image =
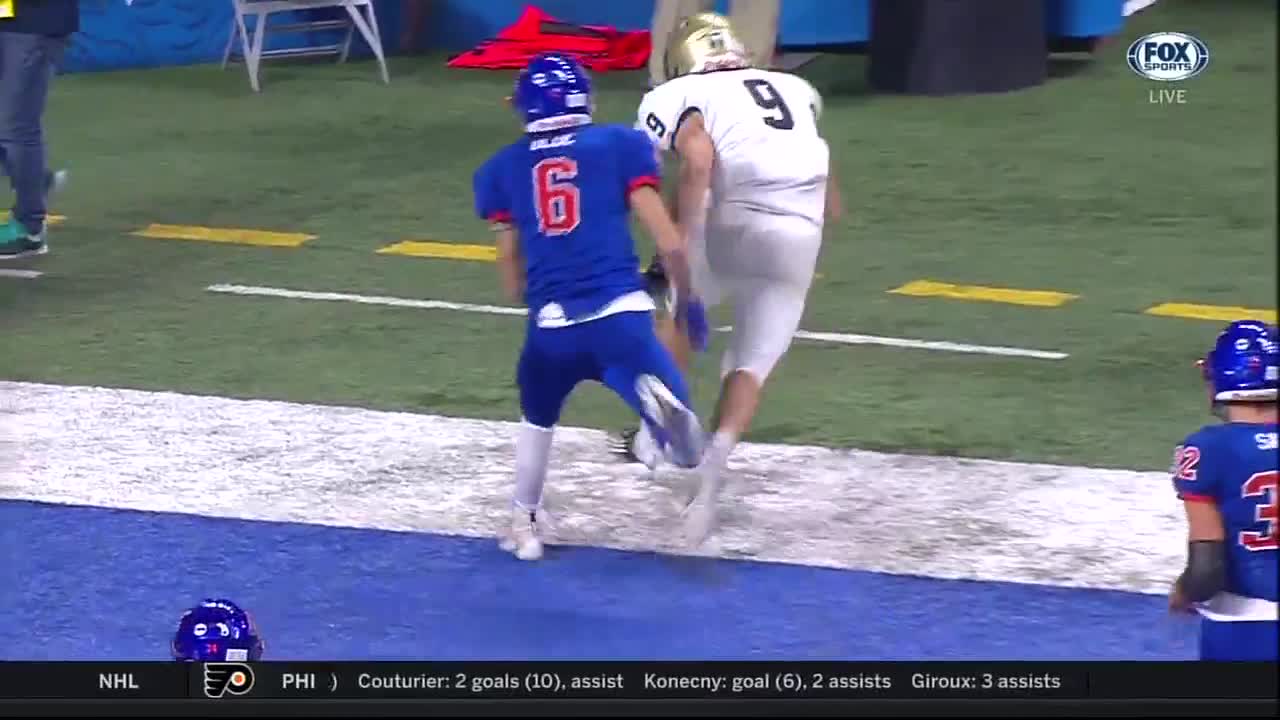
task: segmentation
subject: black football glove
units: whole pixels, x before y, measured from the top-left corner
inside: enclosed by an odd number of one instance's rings
[[[659,257],[655,255],[648,266],[641,275],[647,291],[661,306],[665,304],[670,288],[669,280]]]

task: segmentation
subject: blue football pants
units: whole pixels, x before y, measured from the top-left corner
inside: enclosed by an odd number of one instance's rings
[[[1223,622],[1201,619],[1200,658],[1205,661],[1277,661],[1280,650],[1280,634],[1278,630],[1279,623],[1273,621],[1233,622]]]
[[[624,312],[562,328],[539,328],[530,317],[525,343],[518,362],[517,373],[521,409],[526,422],[548,429],[558,424],[566,400],[579,383],[590,380],[603,383],[617,394],[640,416],[652,425],[656,421],[644,414],[635,386],[638,377],[646,374],[656,376],[685,406],[690,406],[688,387],[673,357],[656,336],[651,312]]]

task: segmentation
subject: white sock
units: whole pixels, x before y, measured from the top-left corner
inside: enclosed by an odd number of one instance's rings
[[[547,473],[554,428],[545,428],[533,425],[526,421],[521,424],[516,443],[516,461],[515,465],[516,485],[514,493],[514,506],[534,513],[541,505],[544,485]]]
[[[715,470],[723,469],[727,464],[728,458],[737,442],[737,436],[732,432],[721,430],[712,435],[704,453],[702,465]]]

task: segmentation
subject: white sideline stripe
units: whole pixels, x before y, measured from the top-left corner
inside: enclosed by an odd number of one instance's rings
[[[0,381],[0,498],[250,520],[490,538],[509,521],[515,439],[520,424],[355,408],[90,387],[73,387]],[[721,501],[722,528],[700,555],[931,577],[1117,589],[1162,595],[1184,563],[1185,529],[1180,505],[1170,487],[1167,474],[745,442],[735,449]],[[697,485],[693,473],[663,470],[653,479],[642,466],[621,463],[609,454],[606,434],[596,430],[559,427],[545,494],[555,522],[555,543],[688,555],[680,540],[678,509]]]
[[[1037,358],[1041,359],[1060,360],[1069,357],[1067,353],[1010,347],[963,344],[946,341],[930,341],[856,334],[819,332],[799,330],[795,334],[796,338],[809,340],[847,344],[864,344],[906,348],[935,350],[965,353]],[[716,327],[717,332],[732,332],[732,326]]]
[[[227,284],[214,284],[205,289],[210,292],[246,296],[257,296],[307,300],[334,301],[426,309],[435,309],[498,315],[527,315],[527,309],[514,307],[450,302],[437,300],[425,300],[331,292],[320,292],[258,286]],[[944,341],[932,341],[858,334],[819,332],[799,330],[794,337],[801,339],[849,345],[875,345],[891,347],[1052,360],[1061,360],[1069,357],[1068,353],[1011,347],[967,344]],[[732,327],[719,327],[716,331],[727,332]]]
[[[18,269],[0,268],[0,277],[8,277],[24,279],[34,279],[43,275],[41,271]]]
[[[457,303],[445,301],[412,299],[383,296],[373,296],[343,293],[306,291],[267,287],[226,284],[214,284],[205,289],[210,292],[249,296],[259,296],[322,301],[335,301],[409,308],[449,310],[488,314],[525,316],[528,312],[522,308],[479,304]]]
[[[958,343],[947,341],[932,341],[854,334],[816,332],[801,330],[796,332],[795,337],[801,339],[848,344],[867,344],[894,347],[1013,357],[1022,357],[1052,360],[1061,360],[1069,357],[1068,353],[1002,346],[988,346]]]

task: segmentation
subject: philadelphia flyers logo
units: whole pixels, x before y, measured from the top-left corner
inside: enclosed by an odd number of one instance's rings
[[[240,663],[205,663],[204,668],[204,691],[206,696],[210,698],[221,698],[226,695],[241,696],[246,694],[252,689],[254,682],[254,673],[248,664]]]

